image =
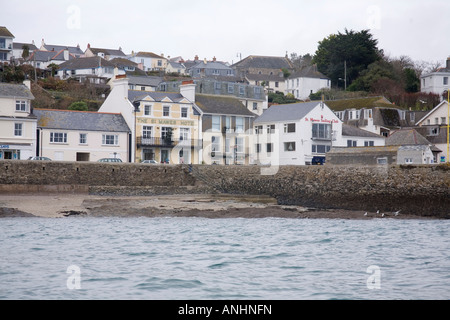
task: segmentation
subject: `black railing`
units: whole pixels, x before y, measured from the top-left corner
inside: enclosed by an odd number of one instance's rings
[[[203,148],[203,140],[193,139],[184,140],[180,139],[172,139],[157,137],[146,138],[142,137],[137,137],[137,148],[144,147],[155,147],[172,148],[178,145],[195,147],[198,148]]]

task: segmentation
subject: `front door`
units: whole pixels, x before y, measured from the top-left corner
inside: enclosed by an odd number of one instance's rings
[[[167,149],[162,149],[161,152],[161,163],[168,163],[170,162],[169,157],[169,150]]]

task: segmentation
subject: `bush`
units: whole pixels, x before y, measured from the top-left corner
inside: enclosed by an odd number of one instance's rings
[[[78,102],[73,102],[68,108],[69,110],[84,111],[88,111],[88,106],[86,102],[82,101],[76,101]]]

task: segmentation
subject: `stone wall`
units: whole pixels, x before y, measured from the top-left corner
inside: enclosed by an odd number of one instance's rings
[[[141,195],[191,193],[209,193],[218,192],[232,194],[267,195],[275,197],[280,204],[289,204],[320,208],[393,212],[399,210],[413,214],[431,216],[450,217],[450,165],[394,166],[281,166],[277,169],[254,166],[182,165],[164,165],[67,162],[13,161],[0,161],[0,193],[25,191],[88,192],[96,194],[122,195]],[[261,171],[274,169],[273,174],[265,175]]]

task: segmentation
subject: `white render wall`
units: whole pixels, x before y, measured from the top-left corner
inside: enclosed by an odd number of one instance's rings
[[[440,95],[445,91],[450,89],[450,73],[448,72],[435,72],[421,77],[421,92],[428,92],[435,93]],[[444,85],[444,77],[448,77],[447,84],[448,85]]]
[[[262,135],[254,133],[253,138],[253,156],[251,160],[254,162],[258,161],[262,164],[281,165],[304,165],[312,160],[313,156],[325,156],[325,154],[312,154],[312,144],[320,144],[333,146],[336,142],[342,140],[342,123],[332,111],[327,107],[322,108],[319,103],[316,107],[303,118],[299,120],[288,120],[276,122],[255,123],[254,127],[263,125]],[[313,123],[317,123],[332,124],[333,140],[312,140],[312,127]],[[295,123],[296,128],[294,133],[284,133],[284,125],[290,123]],[[289,142],[295,142],[295,151],[284,151],[284,145]],[[271,134],[267,134],[267,125],[275,124],[275,132]],[[274,151],[270,153],[266,153],[266,143],[273,143]],[[261,152],[256,154],[256,144],[261,144]]]
[[[300,78],[294,78],[286,80],[285,84],[286,88],[285,93],[292,93],[296,99],[303,100],[308,99],[310,94],[318,92],[320,89],[327,88],[329,89],[331,87],[331,83],[329,79],[310,78],[302,77]]]
[[[89,161],[96,161],[102,158],[114,158],[114,154],[124,162],[128,161],[127,153],[128,141],[128,134],[119,132],[107,132],[85,131],[67,130],[43,129],[40,131],[41,151],[41,156],[48,157],[55,161],[76,161],[77,157],[77,153],[89,153]],[[67,133],[67,143],[50,143],[50,132]],[[102,145],[102,134],[114,135],[118,135],[118,146]],[[87,136],[87,144],[80,144],[80,133],[85,133]]]

